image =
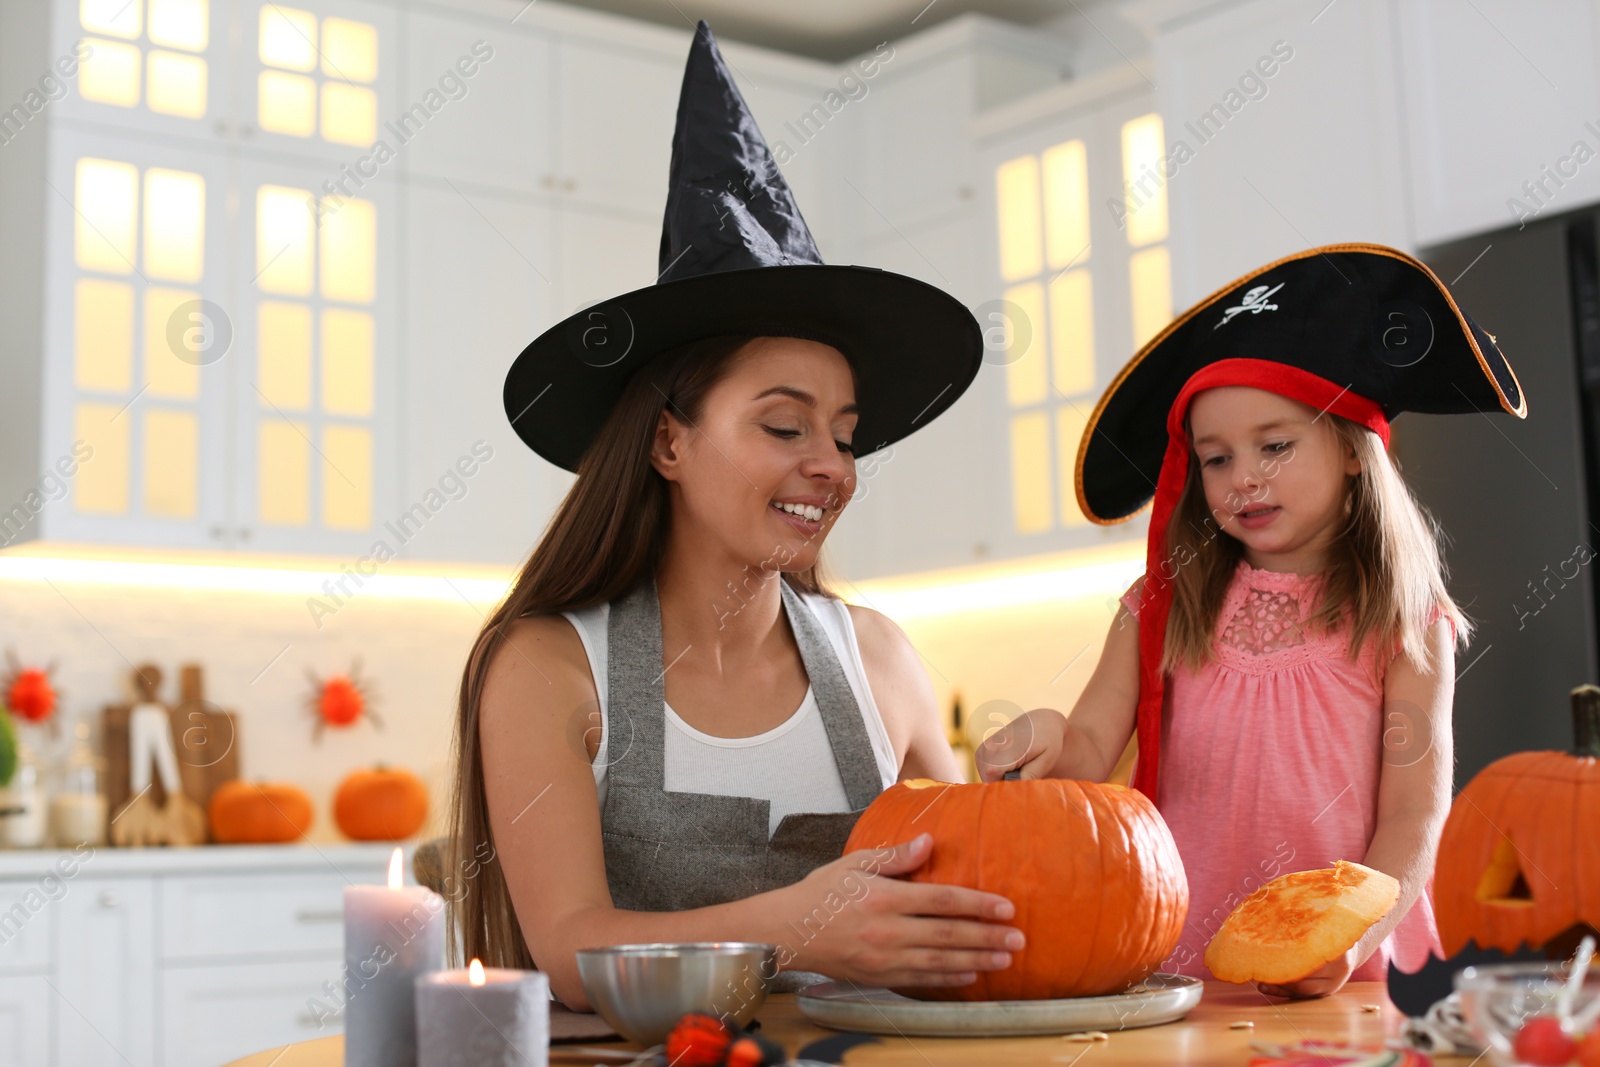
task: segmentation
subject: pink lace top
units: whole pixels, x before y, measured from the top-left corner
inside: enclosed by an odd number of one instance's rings
[[[1174,836],[1188,876],[1191,898],[1185,933],[1162,970],[1212,978],[1202,959],[1207,944],[1233,907],[1261,885],[1282,873],[1330,866],[1338,859],[1361,862],[1374,835],[1384,736],[1383,699],[1387,662],[1370,639],[1356,662],[1348,660],[1348,628],[1337,633],[1302,632],[1297,623],[1313,611],[1320,577],[1260,570],[1241,560],[1220,613],[1213,660],[1196,673],[1180,667],[1169,680],[1164,695],[1160,779],[1161,811]],[[1386,980],[1389,960],[1408,974],[1420,969],[1431,951],[1442,956],[1430,900],[1425,892],[1375,953],[1352,974],[1351,981]],[[1136,583],[1121,599],[1136,618],[1140,607]]]

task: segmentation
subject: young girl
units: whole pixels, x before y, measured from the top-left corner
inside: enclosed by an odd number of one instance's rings
[[[1292,997],[1327,995],[1349,980],[1385,980],[1389,962],[1413,972],[1439,947],[1428,893],[1437,842],[1451,799],[1454,649],[1471,627],[1447,593],[1434,530],[1388,455],[1389,419],[1406,409],[1439,413],[1504,410],[1525,418],[1526,404],[1514,374],[1491,338],[1469,321],[1428,267],[1390,248],[1348,244],[1308,251],[1252,273],[1186,312],[1134,358],[1103,396],[1083,440],[1077,471],[1080,505],[1102,524],[1127,520],[1155,493],[1145,574],[1123,595],[1100,662],[1069,718],[1048,708],[1028,712],[988,740],[977,761],[986,780],[1020,765],[1022,776],[1106,780],[1137,728],[1136,786],[1155,799],[1177,842],[1192,893],[1184,935],[1163,969],[1210,978],[1202,958],[1208,942],[1239,901],[1279,874],[1353,860],[1389,873],[1401,883],[1399,902],[1350,952],[1299,980],[1262,991]],[[1154,449],[1165,422],[1166,449]]]

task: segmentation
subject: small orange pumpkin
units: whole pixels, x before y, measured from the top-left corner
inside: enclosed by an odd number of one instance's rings
[[[334,820],[344,834],[354,840],[397,840],[410,837],[420,829],[427,816],[428,796],[424,783],[411,772],[378,764],[370,769],[357,770],[344,779],[337,791],[334,803]]]
[[[1432,892],[1441,945],[1448,959],[1474,939],[1479,947],[1514,952],[1524,942],[1536,949],[1581,925],[1600,929],[1600,849],[1596,848],[1592,831],[1600,824],[1600,688],[1585,684],[1570,691],[1575,739],[1574,754],[1551,751],[1517,753],[1493,762],[1468,783],[1453,803],[1439,843]]]
[[[958,885],[1007,896],[1016,906],[1016,918],[1006,924],[1022,930],[1027,942],[1005,970],[980,972],[976,981],[961,987],[906,987],[894,992],[924,1000],[1014,1000],[1094,996],[1120,991],[1150,976],[1174,949],[1182,931],[1189,903],[1188,882],[1172,834],[1152,803],[1141,793],[1118,785],[1054,779],[1005,780],[982,784],[950,784],[919,778],[898,783],[878,796],[860,816],[846,844],[846,852],[897,845],[927,831],[934,837],[930,860],[907,877],[912,881]]]
[[[218,842],[231,844],[292,842],[302,837],[313,823],[313,806],[308,794],[292,784],[280,782],[252,782],[236,779],[220,785],[213,793],[209,805],[209,816],[213,835]]]

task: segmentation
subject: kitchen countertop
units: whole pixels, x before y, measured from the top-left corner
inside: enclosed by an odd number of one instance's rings
[[[107,877],[146,873],[169,874],[206,874],[258,869],[326,871],[330,868],[349,877],[356,873],[367,879],[373,867],[385,868],[396,845],[403,847],[408,863],[416,842],[399,842],[319,844],[213,845],[129,848],[108,845],[82,846],[78,849],[0,849],[0,880],[32,879],[53,870],[70,877]]]
[[[1074,1064],[1080,1056],[1090,1056],[1085,1067],[1114,1064],[1152,1067],[1242,1067],[1249,1061],[1251,1040],[1286,1044],[1309,1040],[1377,1046],[1398,1033],[1405,1017],[1390,1003],[1384,982],[1351,983],[1331,997],[1288,1002],[1266,998],[1252,987],[1208,981],[1201,1003],[1180,1023],[1110,1033],[1107,1042],[1078,1043],[1059,1036],[1003,1038],[887,1038],[851,1049],[845,1056],[845,1067],[933,1067],[981,1064]],[[803,1044],[834,1033],[811,1024],[799,1011],[793,994],[774,994],[757,1013],[761,1033],[780,1042],[792,1057]],[[334,1036],[262,1052],[235,1062],[232,1067],[341,1067],[343,1052],[343,1036]],[[620,1042],[588,1042],[584,1046],[623,1049],[634,1047]],[[1469,1058],[1435,1057],[1439,1063],[1468,1064]],[[1235,1021],[1252,1021],[1254,1029],[1232,1030]],[[1364,1011],[1363,1005],[1380,1005],[1379,1012]],[[557,1055],[563,1046],[550,1049]]]

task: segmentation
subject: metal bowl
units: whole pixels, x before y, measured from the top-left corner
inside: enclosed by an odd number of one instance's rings
[[[763,1002],[778,970],[776,945],[744,942],[701,942],[632,944],[580,950],[576,953],[581,983],[592,1007],[623,1036],[645,1047],[661,1043],[685,1012],[703,1012],[743,1028]]]

